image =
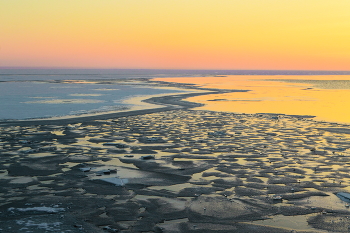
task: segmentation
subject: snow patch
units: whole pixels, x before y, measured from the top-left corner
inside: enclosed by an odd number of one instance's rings
[[[45,229],[47,231],[52,231],[52,232],[56,231],[59,226],[63,224],[61,222],[45,223],[46,222],[41,223],[37,223],[31,220],[16,220],[16,222],[18,225],[22,225],[26,227],[35,227],[39,229]],[[27,228],[23,228],[20,230],[24,230]]]
[[[54,213],[60,212],[65,210],[64,208],[60,208],[48,207],[42,206],[44,207],[37,207],[21,208],[14,208],[12,207],[8,208],[8,211],[12,212],[17,211],[22,212],[35,211],[39,212]]]

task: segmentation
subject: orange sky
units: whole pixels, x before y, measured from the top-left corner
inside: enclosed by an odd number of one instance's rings
[[[346,0],[331,1],[327,0],[238,0],[101,0],[97,1],[87,0],[10,0],[0,0],[0,66],[61,67],[124,68],[162,68],[185,69],[271,69],[324,70],[350,70],[350,1]]]

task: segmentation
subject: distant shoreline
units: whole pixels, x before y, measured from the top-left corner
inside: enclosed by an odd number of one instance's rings
[[[0,67],[0,75],[24,75],[23,71],[26,71],[25,75],[31,75],[29,74],[40,75],[47,75],[46,71],[54,71],[48,74],[60,74],[56,71],[67,71],[67,75],[81,74],[88,75],[106,74],[121,75],[125,74],[144,75],[153,75],[178,76],[184,74],[192,75],[196,76],[205,75],[212,75],[210,76],[219,75],[350,75],[350,70],[270,70],[248,69],[240,69],[236,70],[228,69],[146,69],[142,68],[136,69],[101,68],[63,67]],[[93,73],[90,71],[97,71]],[[7,72],[11,70],[11,73]],[[82,72],[83,71],[89,71],[87,72]]]

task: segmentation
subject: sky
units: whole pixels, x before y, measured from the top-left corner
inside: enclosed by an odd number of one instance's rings
[[[350,0],[331,1],[327,0],[172,0],[20,0],[0,0],[0,67],[44,67],[160,69],[252,69],[275,70],[350,70]]]

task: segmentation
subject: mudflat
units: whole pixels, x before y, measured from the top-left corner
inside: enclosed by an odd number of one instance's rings
[[[309,117],[272,114],[237,114],[233,113],[189,110],[191,103],[185,103],[176,107],[168,102],[170,106],[149,112],[139,112],[134,114],[106,116],[102,118],[83,118],[73,121],[29,122],[6,122],[1,125],[0,144],[0,232],[292,232],[348,232],[350,224],[349,204],[350,200],[349,157],[350,140],[347,125],[314,121]]]

